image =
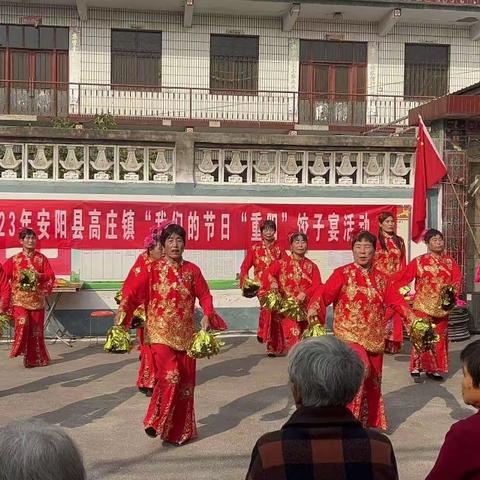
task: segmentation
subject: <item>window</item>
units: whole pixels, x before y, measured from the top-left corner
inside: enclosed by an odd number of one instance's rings
[[[449,45],[441,45],[406,44],[405,51],[404,95],[409,97],[426,96],[438,97],[448,93],[449,55]]]
[[[259,56],[258,37],[229,36],[223,35],[211,35],[210,42],[210,89],[218,92],[245,93],[250,92],[255,94],[258,89],[258,62]]]
[[[117,85],[146,86],[161,86],[161,64],[162,36],[161,32],[134,31],[132,30],[112,30],[111,37],[111,83]]]
[[[0,28],[0,79],[7,81],[0,84],[0,88],[8,87],[4,101],[0,107],[0,113],[49,115],[54,114],[58,115],[68,112],[68,62],[69,32],[67,27],[35,27],[27,25],[8,25],[2,24]]]
[[[39,88],[44,89],[53,88],[55,82],[68,82],[68,28],[60,27],[37,27],[22,25],[0,25],[0,78],[11,81],[11,88]],[[56,85],[57,89],[67,89],[67,85]]]

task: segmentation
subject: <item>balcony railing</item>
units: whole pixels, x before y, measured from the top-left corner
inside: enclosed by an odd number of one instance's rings
[[[33,115],[43,117],[89,117],[108,113],[114,117],[125,118],[187,120],[193,122],[217,121],[226,122],[254,122],[268,124],[335,126],[379,126],[394,123],[404,126],[409,110],[432,99],[428,97],[406,98],[402,96],[380,95],[333,95],[308,92],[264,91],[247,92],[243,91],[214,92],[207,88],[151,87],[128,85],[92,84],[13,81],[0,80],[0,115]]]

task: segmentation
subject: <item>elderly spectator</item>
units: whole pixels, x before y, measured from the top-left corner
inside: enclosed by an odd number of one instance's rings
[[[75,444],[71,439],[61,428],[36,421],[31,422],[17,422],[0,428],[0,480],[85,480],[86,476],[81,455]]]
[[[427,480],[480,480],[480,456],[478,452],[478,446],[480,442],[480,411],[454,424],[447,433],[434,467],[427,477]],[[465,403],[475,408],[480,409],[480,339],[467,345],[462,351],[460,356],[463,366],[462,396]]]
[[[291,480],[295,479],[350,480],[390,480],[399,479],[392,445],[387,437],[379,432],[364,428],[346,407],[358,391],[364,376],[364,366],[357,354],[346,344],[331,335],[303,340],[290,351],[288,369],[292,392],[297,409],[281,429],[264,435],[258,440],[253,450],[247,480]]]

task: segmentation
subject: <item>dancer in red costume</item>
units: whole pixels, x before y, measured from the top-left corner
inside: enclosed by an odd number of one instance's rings
[[[410,262],[406,268],[395,277],[398,285],[406,285],[415,280],[415,291],[413,309],[418,317],[429,318],[436,326],[436,332],[440,337],[433,350],[419,354],[412,345],[410,360],[410,371],[413,378],[418,378],[423,370],[429,377],[438,380],[443,380],[443,374],[448,372],[448,316],[449,310],[442,307],[442,289],[449,286],[453,288],[457,296],[460,291],[462,275],[460,268],[454,259],[445,253],[444,237],[442,233],[435,229],[431,229],[426,232],[424,239],[429,252],[416,258]]]
[[[321,276],[317,265],[305,256],[308,248],[308,242],[306,234],[299,232],[289,235],[289,240],[291,251],[291,256],[286,255],[272,264],[263,275],[260,296],[265,295],[272,291],[278,291],[283,298],[292,297],[300,304],[305,313],[305,321],[300,322],[276,311],[272,312],[265,326],[265,334],[264,341],[267,346],[268,356],[275,356],[284,354],[299,341],[303,332],[307,326],[306,317],[309,293],[321,284]]]
[[[395,227],[395,220],[392,212],[382,212],[378,217],[379,231],[374,260],[374,265],[376,269],[383,273],[386,277],[390,279],[406,266],[406,250],[404,240],[396,234]],[[385,353],[399,353],[403,342],[403,320],[393,309],[387,308],[385,316],[386,326],[386,334]]]
[[[357,395],[348,407],[357,418],[367,427],[375,427],[385,430],[387,426],[381,389],[381,385],[385,339],[385,326],[384,319],[386,306],[391,306],[403,316],[409,314],[408,307],[399,293],[388,282],[387,278],[372,265],[376,246],[376,237],[367,230],[355,234],[352,241],[352,247],[354,262],[335,269],[329,279],[313,294],[309,307],[309,319],[318,319],[323,325],[325,321],[325,306],[333,303],[334,307],[333,329],[336,336],[347,343],[358,353],[366,367],[366,377]]]
[[[4,314],[8,314],[9,308],[9,300],[10,296],[9,287],[9,283],[5,273],[1,264],[0,265],[0,315]],[[0,334],[1,336],[1,331]]]
[[[150,344],[155,372],[155,386],[144,422],[146,434],[153,437],[160,436],[164,441],[180,445],[197,436],[194,408],[194,393],[196,360],[186,355],[195,330],[194,312],[195,300],[198,299],[204,314],[201,323],[202,329],[208,329],[212,322],[221,320],[214,312],[212,298],[207,284],[198,266],[183,259],[186,233],[182,227],[172,224],[164,228],[160,237],[161,244],[164,250],[164,257],[152,263],[149,271],[145,270],[134,278],[120,304],[115,323],[123,325],[128,329],[128,321],[137,305],[144,304],[146,308],[145,343]],[[213,323],[212,327],[218,328],[222,326]]]
[[[163,249],[160,242],[160,233],[162,228],[169,223],[165,222],[158,227],[154,227],[144,241],[144,246],[146,250],[139,255],[131,269],[122,287],[122,298],[130,293],[131,286],[135,278],[144,272],[148,273],[152,263],[156,260],[159,260],[163,255]],[[155,380],[152,353],[149,345],[144,342],[144,325],[140,325],[136,330],[140,348],[140,365],[136,384],[139,390],[149,396],[152,394]],[[145,311],[145,305],[140,305],[136,308]]]
[[[273,262],[285,256],[285,252],[280,248],[275,239],[276,231],[276,223],[272,220],[266,220],[260,223],[260,229],[262,237],[262,242],[253,244],[249,249],[240,269],[240,287],[242,288],[245,281],[248,277],[249,271],[253,265],[254,273],[254,279],[260,283],[264,273]],[[265,326],[270,323],[271,312],[267,309],[260,307],[259,320],[257,332],[257,340],[263,343],[266,335]]]
[[[10,303],[15,324],[15,330],[14,341],[10,355],[11,358],[24,354],[24,367],[34,367],[48,365],[50,359],[46,347],[44,337],[45,297],[51,293],[55,280],[55,276],[48,260],[45,256],[35,250],[37,237],[34,231],[28,228],[24,228],[19,235],[22,251],[7,260],[4,265],[5,275],[10,284]]]

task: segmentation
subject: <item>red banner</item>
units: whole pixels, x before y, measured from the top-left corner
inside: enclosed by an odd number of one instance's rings
[[[285,246],[288,233],[299,230],[307,233],[311,250],[349,250],[352,231],[360,228],[369,230],[374,233],[378,231],[377,217],[380,212],[387,210],[396,214],[396,207],[373,205],[309,205],[275,204],[165,203],[117,202],[58,200],[3,200],[0,207],[0,246],[6,248],[18,246],[18,233],[22,227],[30,227],[36,231],[40,248],[93,249],[139,249],[143,247],[143,241],[152,226],[168,219],[183,226],[187,233],[187,248],[206,250],[243,250],[252,242],[260,240],[260,222],[266,218],[276,220],[280,242]]]

